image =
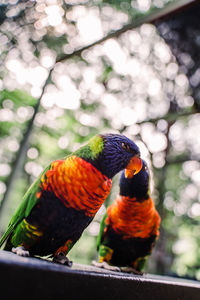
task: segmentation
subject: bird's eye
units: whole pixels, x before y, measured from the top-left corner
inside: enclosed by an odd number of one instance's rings
[[[127,151],[128,152],[133,152],[128,144],[122,143],[122,145],[121,145],[123,149]]]

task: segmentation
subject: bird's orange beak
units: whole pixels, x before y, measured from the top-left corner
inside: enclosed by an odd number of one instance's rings
[[[135,175],[141,170],[142,166],[142,161],[138,156],[134,156],[130,161],[127,166],[125,170],[125,177],[130,179],[131,178]]]

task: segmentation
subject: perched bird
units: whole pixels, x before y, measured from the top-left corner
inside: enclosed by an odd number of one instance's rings
[[[138,274],[142,274],[141,271],[144,265],[146,258],[150,255],[155,242],[159,235],[160,217],[155,207],[149,191],[149,171],[146,163],[143,159],[143,165],[141,171],[136,175],[131,178],[126,178],[126,170],[122,172],[120,179],[120,192],[116,199],[107,209],[107,211],[101,222],[100,228],[100,232],[98,237],[97,244],[99,255],[99,262],[93,261],[93,265],[111,270],[131,272]]]
[[[108,195],[112,184],[112,177],[122,169],[127,168],[127,176],[129,177],[138,172],[142,166],[139,149],[136,144],[126,137],[122,135],[112,134],[99,134],[90,139],[88,143],[77,150],[70,155],[63,159],[52,162],[42,173],[37,180],[33,183],[24,196],[23,201],[14,215],[11,219],[8,228],[0,240],[0,248],[7,239],[5,249],[22,256],[37,255],[42,256],[53,255],[53,261],[62,264],[71,265],[66,255],[80,237],[83,231],[89,224]]]

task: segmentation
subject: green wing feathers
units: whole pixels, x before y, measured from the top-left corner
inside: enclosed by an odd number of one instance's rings
[[[105,214],[101,221],[100,225],[100,229],[97,239],[97,249],[98,251],[101,244],[102,240],[102,239],[104,232],[104,230],[107,226],[105,222],[106,219],[108,215],[107,214],[106,212]]]
[[[27,191],[24,196],[21,204],[11,219],[7,229],[5,233],[3,235],[0,240],[0,248],[14,230],[19,222],[20,222],[26,217],[29,215],[32,209],[36,204],[38,200],[37,196],[36,195],[39,190],[40,186],[40,182],[41,178],[46,172],[46,171],[50,169],[51,165],[51,164],[46,168],[45,168],[38,178],[33,183]]]
[[[3,235],[0,240],[0,249],[4,243],[13,231],[14,229],[14,225],[9,225],[9,226],[6,231]]]

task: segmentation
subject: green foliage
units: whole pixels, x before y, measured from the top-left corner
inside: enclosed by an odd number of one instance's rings
[[[96,257],[96,251],[93,250],[96,248],[96,244],[95,237],[90,235],[87,231],[84,231],[82,236],[78,242],[77,242],[69,253],[68,256],[72,261],[83,264],[90,264],[92,260],[94,260]]]
[[[2,122],[1,123],[1,136],[8,136],[10,133],[11,129],[15,126],[16,126],[16,123],[15,122],[11,122],[10,120],[10,122],[6,121]]]
[[[29,93],[24,90],[14,89],[16,90],[9,90],[5,89],[1,91],[0,92],[0,102],[2,106],[3,101],[9,99],[7,100],[11,100],[16,108],[22,106],[34,106],[36,103],[36,99],[29,94]]]
[[[17,109],[25,107],[34,107],[36,103],[36,99],[31,96],[30,95],[30,94],[23,90],[15,89],[17,90],[10,91],[6,89],[5,89],[1,91],[0,92],[0,106],[2,109],[1,113],[2,112],[3,114],[3,109],[5,109],[5,114],[4,112],[5,118],[0,120],[1,131],[0,134],[0,138],[4,136],[9,136],[15,127],[15,129],[19,127],[22,131],[24,127],[24,122],[27,120],[21,121],[23,120],[18,119],[16,115]]]
[[[50,34],[43,36],[43,40],[46,44],[48,48],[56,51],[58,55],[62,53],[62,49],[64,45],[68,44],[67,36],[66,35],[56,36]]]

